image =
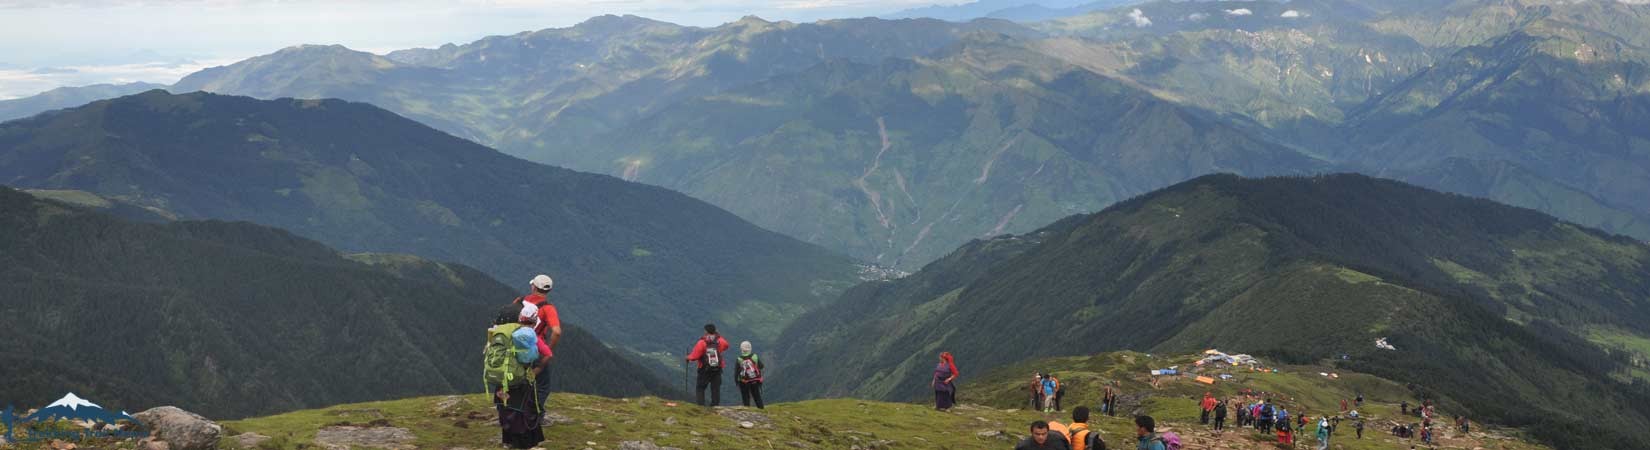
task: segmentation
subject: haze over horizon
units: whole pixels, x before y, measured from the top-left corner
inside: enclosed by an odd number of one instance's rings
[[[109,83],[151,82],[169,84],[194,71],[233,62],[300,44],[335,44],[380,54],[401,49],[467,43],[487,36],[569,26],[604,14],[635,15],[684,25],[714,26],[752,15],[771,20],[812,21],[824,19],[873,16],[906,8],[966,1],[905,0],[872,1],[868,0],[721,0],[686,2],[659,0],[486,0],[394,2],[379,0],[341,2],[232,0],[129,1],[121,0],[21,1],[0,1],[0,89],[0,99],[24,97],[59,87]]]

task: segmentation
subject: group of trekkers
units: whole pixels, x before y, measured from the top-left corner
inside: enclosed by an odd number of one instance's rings
[[[1225,430],[1225,420],[1231,409],[1236,411],[1236,422],[1238,427],[1251,427],[1261,433],[1271,433],[1276,435],[1278,443],[1292,447],[1295,445],[1297,433],[1313,428],[1318,450],[1327,449],[1341,421],[1345,420],[1341,415],[1321,416],[1314,419],[1304,411],[1292,414],[1285,406],[1274,404],[1270,398],[1255,398],[1252,394],[1246,399],[1217,400],[1212,394],[1206,392],[1200,404],[1204,424],[1208,424],[1209,417],[1214,416],[1214,430],[1220,432]],[[1362,438],[1364,421],[1353,409],[1350,413],[1358,439]],[[1360,405],[1363,398],[1359,395]],[[1343,401],[1343,413],[1346,406]]]
[[[1107,444],[1098,430],[1091,429],[1088,423],[1090,416],[1090,409],[1084,405],[1074,408],[1071,418],[1072,423],[1068,426],[1055,421],[1035,421],[1030,424],[1030,434],[1016,446],[1014,450],[1107,450]],[[1143,415],[1135,417],[1135,449],[1140,450],[1181,450],[1183,446],[1178,435],[1172,432],[1157,433],[1155,420],[1152,416]]]
[[[545,440],[543,429],[547,425],[546,406],[550,392],[550,363],[562,335],[561,321],[556,308],[548,299],[554,283],[552,277],[540,274],[530,280],[531,293],[517,298],[498,312],[487,332],[488,340],[483,352],[484,382],[496,408],[501,429],[501,443],[508,447],[522,449],[533,448]],[[720,389],[723,370],[727,367],[728,341],[718,334],[713,323],[704,326],[705,334],[698,339],[687,357],[687,362],[698,366],[697,403],[706,406],[720,406]],[[753,351],[751,342],[740,343],[740,354],[735,360],[736,378],[744,405],[764,408],[761,391],[765,366]],[[707,386],[711,393],[710,403],[706,403],[705,393]]]
[[[1425,399],[1422,404],[1412,409],[1407,401],[1401,404],[1401,415],[1418,417],[1422,420],[1417,423],[1405,424],[1401,423],[1394,425],[1389,432],[1395,437],[1408,440],[1419,439],[1422,444],[1431,445],[1436,443],[1437,435],[1433,421],[1436,416],[1435,407],[1430,399]],[[1458,432],[1465,435],[1471,432],[1471,421],[1465,416],[1454,416],[1453,424]]]
[[[484,381],[498,412],[503,444],[515,448],[532,448],[544,440],[543,426],[545,407],[550,391],[550,361],[563,332],[556,308],[547,298],[553,286],[553,280],[548,275],[538,275],[530,281],[531,293],[517,299],[499,311],[488,331],[488,340],[484,350]]]
[[[1065,394],[1065,387],[1053,373],[1035,373],[1030,386],[1031,410],[1040,410],[1046,413],[1063,412],[1062,400]]]
[[[730,346],[727,340],[719,334],[714,324],[706,324],[704,328],[705,334],[699,338],[686,358],[687,362],[695,365],[697,374],[695,386],[696,404],[703,406],[721,406],[722,375],[729,362],[725,356]],[[740,390],[742,405],[748,407],[753,405],[759,409],[766,409],[761,394],[765,365],[753,351],[752,343],[743,340],[740,344],[740,353],[735,359],[735,380]],[[710,393],[709,403],[705,402],[707,387]]]

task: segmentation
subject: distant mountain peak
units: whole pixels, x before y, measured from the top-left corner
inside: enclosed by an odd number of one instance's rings
[[[48,405],[46,408],[63,407],[78,411],[79,407],[85,407],[101,409],[100,406],[89,401],[79,397],[71,392],[60,399]]]

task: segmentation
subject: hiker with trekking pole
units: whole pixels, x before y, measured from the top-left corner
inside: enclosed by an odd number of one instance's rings
[[[705,335],[701,336],[688,356],[687,361],[697,363],[697,380],[695,384],[696,402],[702,406],[719,406],[722,375],[723,370],[726,365],[725,355],[730,347],[728,341],[718,334],[714,324],[704,325]],[[708,386],[711,393],[710,402],[706,403],[705,392]]]

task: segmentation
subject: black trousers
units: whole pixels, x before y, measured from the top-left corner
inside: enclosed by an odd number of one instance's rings
[[[742,405],[747,407],[752,406],[752,401],[754,398],[755,406],[760,409],[765,409],[761,394],[761,382],[755,382],[753,383],[738,383],[741,395]]]
[[[696,400],[699,405],[704,406],[720,406],[720,392],[722,377],[722,370],[709,370],[702,368],[698,370],[696,384]],[[705,393],[708,386],[711,392],[710,403],[706,403]]]
[[[1222,430],[1225,428],[1224,425],[1226,418],[1226,416],[1216,415],[1214,419],[1214,430]]]
[[[1201,410],[1200,408],[1201,413],[1200,418],[1200,424],[1206,425],[1209,424],[1210,415],[1210,411],[1206,410]]]

